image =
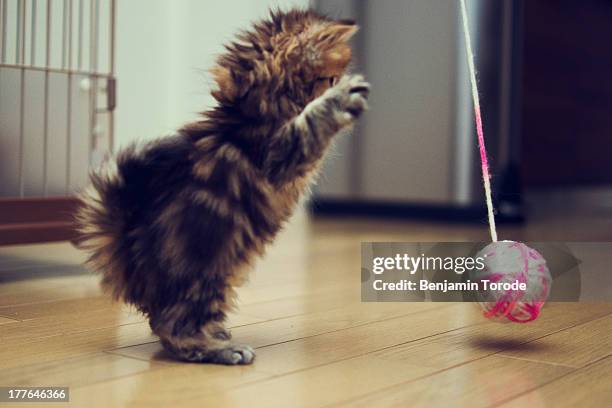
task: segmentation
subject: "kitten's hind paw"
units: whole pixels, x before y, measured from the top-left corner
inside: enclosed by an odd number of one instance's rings
[[[249,345],[231,345],[226,348],[217,350],[210,350],[209,353],[211,360],[207,362],[230,365],[242,365],[251,364],[255,357],[255,352]]]
[[[222,347],[216,348],[207,348],[203,346],[193,346],[185,348],[176,348],[166,342],[162,342],[165,348],[178,358],[185,361],[229,365],[242,365],[251,364],[255,357],[255,351],[249,345],[244,345],[228,344]]]

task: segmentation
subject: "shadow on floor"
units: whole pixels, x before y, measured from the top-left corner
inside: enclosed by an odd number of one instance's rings
[[[39,261],[31,258],[4,254],[0,256],[0,283],[20,281],[30,279],[41,279],[50,277],[73,276],[79,276],[91,274],[83,265],[76,263],[51,262],[47,260],[43,261]]]
[[[470,340],[470,345],[476,348],[491,351],[510,350],[532,352],[539,352],[550,349],[549,345],[540,341],[536,342],[517,339],[512,339],[490,336],[481,336],[474,339]]]

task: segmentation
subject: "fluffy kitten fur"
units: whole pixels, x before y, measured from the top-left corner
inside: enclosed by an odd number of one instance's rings
[[[123,150],[103,169],[91,175],[91,184],[80,197],[81,205],[77,218],[80,234],[76,244],[90,253],[89,264],[102,275],[102,284],[118,298],[134,305],[148,316],[151,327],[168,351],[183,360],[229,364],[249,364],[254,358],[253,348],[232,343],[223,322],[235,299],[235,288],[244,282],[251,262],[275,236],[294,209],[300,196],[307,187],[334,135],[354,121],[365,109],[369,86],[361,76],[344,75],[351,56],[348,40],[357,29],[351,22],[334,21],[310,11],[295,10],[288,12],[273,11],[269,18],[237,36],[237,40],[227,45],[212,71],[218,87],[212,94],[219,103],[199,121],[185,126],[175,135],[139,147],[134,145]]]

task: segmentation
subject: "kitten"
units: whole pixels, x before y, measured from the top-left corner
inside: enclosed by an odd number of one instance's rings
[[[179,130],[178,134],[138,147],[134,145],[122,150],[105,168],[91,175],[91,184],[81,195],[77,220],[80,233],[75,244],[90,253],[88,264],[102,275],[102,283],[117,298],[134,305],[148,316],[153,332],[159,336],[165,349],[182,360],[228,364],[250,364],[255,357],[252,347],[232,343],[223,322],[235,302],[235,288],[244,282],[250,264],[274,238],[296,206],[299,198],[311,181],[334,135],[350,124],[365,111],[369,85],[360,75],[344,75],[352,54],[347,42],[357,29],[352,22],[334,21],[310,11],[294,10],[289,12],[273,11],[269,18],[237,36],[237,40],[227,45],[212,71],[218,87],[212,94],[218,103],[199,120]]]

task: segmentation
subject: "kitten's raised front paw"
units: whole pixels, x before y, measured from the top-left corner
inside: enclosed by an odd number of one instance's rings
[[[342,78],[338,84],[329,90],[339,109],[340,121],[345,124],[352,122],[362,114],[368,107],[367,100],[370,89],[370,84],[366,81],[362,75],[347,75]]]

